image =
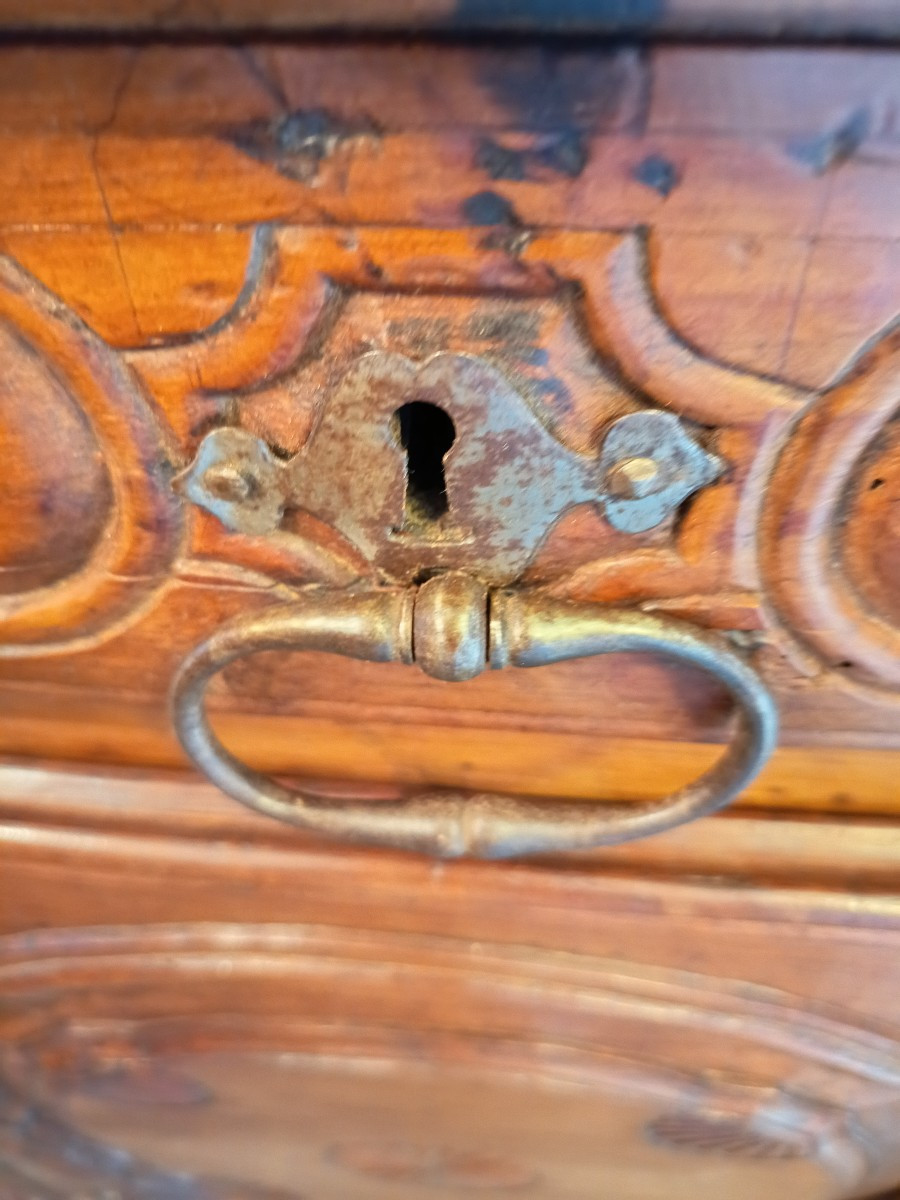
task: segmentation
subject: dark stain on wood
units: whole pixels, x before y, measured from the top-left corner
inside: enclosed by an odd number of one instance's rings
[[[858,150],[869,134],[871,125],[871,115],[868,109],[862,108],[853,112],[835,128],[812,137],[795,139],[788,144],[788,154],[797,162],[809,168],[816,174],[822,174],[850,159]]]
[[[479,142],[475,155],[475,166],[485,171],[491,179],[513,181],[538,180],[545,175],[561,175],[574,178],[581,174],[588,160],[588,148],[585,134],[573,127],[541,138],[534,146],[520,149],[506,146],[492,138],[484,138]]]
[[[658,154],[650,154],[634,167],[632,172],[633,178],[642,184],[654,190],[664,197],[668,197],[678,184],[681,179],[677,168],[668,158]]]
[[[491,138],[484,138],[479,143],[475,151],[474,162],[476,167],[485,171],[491,179],[498,180],[523,181],[528,177],[529,157],[530,151],[503,146]]]
[[[649,69],[632,46],[597,47],[585,52],[546,46],[522,48],[514,54],[483,57],[476,67],[478,81],[507,113],[511,126],[532,132],[585,131],[604,131],[615,127],[631,115],[626,109],[637,103],[640,92],[638,77]]]
[[[454,25],[471,30],[496,28],[564,32],[573,32],[624,27],[631,31],[652,31],[659,25],[666,12],[666,0],[498,0],[457,0],[454,12]]]
[[[580,175],[587,163],[589,155],[586,137],[575,129],[568,129],[561,132],[549,140],[537,150],[536,155],[539,162],[546,167],[562,175],[575,178]]]
[[[521,228],[522,223],[511,202],[497,192],[486,190],[470,195],[462,204],[462,214],[467,223],[477,226],[497,226],[511,228]]]
[[[307,184],[316,181],[321,164],[348,143],[381,138],[381,130],[373,120],[366,116],[352,120],[339,117],[324,109],[295,111],[269,119],[256,120],[227,133],[227,138],[238,149],[259,161],[273,166],[285,177]]]

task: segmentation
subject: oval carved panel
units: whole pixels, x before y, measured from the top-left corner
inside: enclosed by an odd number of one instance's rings
[[[70,311],[8,257],[0,257],[0,442],[5,474],[0,514],[0,654],[12,656],[61,650],[101,637],[134,612],[164,578],[180,543],[182,520],[180,506],[170,489],[173,453],[148,398],[127,366]]]
[[[869,604],[873,611],[900,629],[900,418],[894,417],[870,445],[864,456],[857,479],[846,495],[843,515],[841,545],[844,570],[848,581]]]
[[[836,385],[810,407],[787,441],[774,471],[761,524],[760,552],[764,581],[778,617],[828,671],[836,669],[857,682],[882,689],[900,690],[900,607],[897,586],[900,576],[900,431],[896,420],[900,405],[900,334],[889,333]]]
[[[772,1194],[812,1199],[859,1195],[871,1180],[900,1175],[895,1147],[878,1142],[878,1122],[900,1096],[900,1051],[893,1040],[858,1027],[851,1013],[819,1014],[786,994],[728,979],[577,954],[566,955],[437,937],[292,925],[213,925],[58,930],[0,939],[0,1180],[37,1182],[40,1196],[136,1200],[343,1200],[349,1195],[395,1200],[399,1187],[414,1200],[435,1200],[447,1194],[528,1195],[537,1200],[593,1200],[606,1171],[614,1175],[621,1200],[653,1200],[663,1177],[671,1200],[692,1200],[700,1188],[741,1200]]]
[[[41,357],[37,355],[6,326],[0,324],[0,457],[4,465],[4,487],[0,501],[0,594],[11,595],[40,588],[76,572],[85,565],[110,517],[112,482],[86,418]]]

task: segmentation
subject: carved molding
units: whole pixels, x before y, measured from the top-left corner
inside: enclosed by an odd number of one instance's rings
[[[170,489],[173,450],[148,398],[121,359],[41,285],[7,257],[0,257],[0,321],[9,333],[3,365],[7,388],[23,386],[25,396],[11,396],[6,435],[38,428],[50,434],[55,421],[61,423],[61,437],[24,446],[31,458],[25,484],[39,506],[42,486],[72,525],[73,540],[81,536],[83,524],[101,521],[72,570],[61,578],[0,596],[0,655],[9,657],[70,651],[109,635],[124,621],[131,620],[168,576],[181,541],[183,514]],[[23,519],[22,496],[13,489],[4,496],[10,523]],[[78,479],[79,457],[97,455],[86,480]],[[34,555],[39,559],[45,549],[45,532],[36,521]],[[38,407],[40,424],[30,424],[26,401]],[[85,419],[80,430],[69,416],[69,407]]]
[[[888,577],[877,596],[880,569],[896,571],[900,556],[900,526],[898,500],[900,469],[896,443],[886,445],[891,423],[900,411],[900,333],[888,330],[805,415],[782,450],[771,480],[761,528],[761,555],[767,592],[784,626],[816,655],[822,670],[838,669],[861,682],[891,689],[900,689],[900,612]],[[869,551],[870,557],[855,581],[848,568],[853,556]],[[856,493],[868,494],[868,506],[862,506]]]
[[[656,1109],[644,1133],[649,1143],[687,1154],[804,1160],[819,1165],[843,1197],[892,1182],[900,1171],[896,1144],[881,1143],[900,1098],[900,1041],[865,1029],[851,1013],[818,1010],[807,1000],[733,980],[579,954],[559,954],[481,943],[470,949],[453,939],[286,925],[207,925],[200,926],[58,930],[5,938],[0,945],[0,980],[7,1014],[0,1024],[0,1061],[3,1078],[0,1162],[23,1178],[51,1180],[50,1197],[63,1177],[99,1198],[114,1183],[129,1200],[163,1186],[167,1174],[66,1125],[73,1098],[88,1097],[90,1113],[148,1110],[201,1111],[216,1098],[184,1074],[208,1055],[299,1056],[298,1061],[345,1062],[348,1070],[372,1073],[365,1063],[393,1063],[401,1070],[440,1069],[440,1079],[473,1072],[476,1078],[518,1080],[526,1088],[561,1087]],[[238,1195],[280,1200],[279,1193],[239,1189],[235,1182],[181,1181],[185,1200],[228,1200]],[[443,1001],[425,1012],[413,1000],[422,988]],[[533,1030],[534,1005],[539,1003],[542,1033]],[[726,1080],[715,1067],[722,1055],[729,1065]],[[568,1030],[563,1040],[548,1037],[551,1027]]]
[[[252,283],[232,317],[199,343],[204,394],[220,405],[212,424],[234,423],[285,453],[295,454],[305,443],[339,381],[366,345],[419,357],[444,352],[484,353],[528,397],[538,416],[570,450],[585,455],[621,414],[655,408],[674,413],[725,463],[726,474],[686,503],[676,523],[665,523],[645,536],[620,536],[592,504],[573,505],[524,569],[524,579],[574,599],[649,605],[703,622],[759,631],[788,650],[791,643],[816,647],[841,687],[849,674],[886,692],[900,683],[900,616],[877,610],[832,568],[832,531],[840,525],[848,491],[892,413],[890,335],[844,381],[821,395],[712,361],[681,340],[656,305],[644,239],[638,234],[550,235],[536,238],[514,259],[475,253],[457,234],[370,232],[339,244],[286,229],[260,238]],[[294,559],[294,581],[346,579],[346,562],[318,525],[294,521],[276,534],[280,553]],[[190,408],[190,388],[174,348],[132,356],[152,387],[178,388]],[[214,539],[218,549],[256,567],[264,560],[255,538]],[[479,296],[478,320],[461,316],[462,294]],[[833,433],[824,441],[816,434],[825,422]],[[485,340],[472,339],[480,323]]]
[[[563,511],[523,568],[522,581],[576,600],[644,606],[767,640],[786,661],[781,673],[822,674],[838,689],[864,687],[873,703],[894,704],[900,681],[900,613],[895,602],[897,567],[895,400],[895,332],[880,337],[845,377],[820,395],[713,361],[683,341],[657,306],[644,237],[634,232],[538,235],[513,255],[473,244],[469,232],[376,228],[357,232],[266,228],[257,235],[246,283],[233,310],[207,331],[160,346],[115,354],[7,258],[0,273],[0,316],[47,362],[88,420],[110,478],[113,496],[109,525],[80,570],[46,586],[0,599],[0,633],[6,654],[59,652],[108,635],[135,617],[172,573],[211,583],[233,579],[258,590],[322,584],[336,587],[367,573],[365,558],[343,535],[294,502],[271,533],[228,530],[212,513],[191,511],[184,555],[178,542],[186,504],[170,490],[171,463],[183,468],[211,431],[245,433],[273,455],[274,468],[312,449],[311,432],[355,365],[372,350],[421,363],[441,354],[476,356],[506,381],[575,461],[590,457],[614,423],[629,414],[658,411],[676,415],[689,436],[722,463],[724,472],[685,501],[674,516],[645,531],[622,532],[588,496]]]
[[[303,448],[331,393],[367,347],[421,359],[445,352],[482,355],[524,395],[541,421],[575,454],[594,453],[602,432],[624,414],[662,408],[678,415],[727,466],[727,475],[687,504],[676,526],[671,520],[641,536],[619,534],[590,504],[576,506],[544,543],[525,573],[527,583],[547,583],[572,598],[639,602],[678,597],[744,593],[758,585],[754,546],[759,505],[778,442],[808,397],[797,389],[713,363],[681,343],[654,307],[641,237],[617,234],[536,237],[518,259],[473,250],[465,234],[384,230],[344,237],[284,230],[260,234],[247,287],[233,313],[187,349],[175,346],[131,353],[129,359],[167,409],[193,416],[183,432],[192,453],[208,429],[234,425],[264,439],[282,457]],[[322,559],[330,547],[322,526],[293,515],[264,550],[259,538],[234,533],[223,538],[219,523],[201,517],[195,525],[195,555],[204,560],[222,557],[263,571],[278,553],[293,582],[334,582],[347,577],[344,564]]]

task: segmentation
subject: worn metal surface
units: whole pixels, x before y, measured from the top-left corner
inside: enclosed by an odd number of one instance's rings
[[[632,533],[641,532],[659,525],[693,492],[713,482],[722,471],[722,463],[685,433],[680,421],[674,414],[654,411],[627,414],[613,423],[602,444],[599,463],[600,476],[607,492],[605,507],[606,518],[616,529]]]
[[[190,501],[208,510],[228,528],[253,536],[275,532],[281,521],[290,488],[283,465],[272,453],[264,442],[241,429],[223,428],[214,430],[203,439],[191,465],[173,480],[173,487]]]
[[[207,435],[178,485],[185,495],[235,531],[259,535],[276,531],[286,507],[302,508],[335,528],[361,551],[382,578],[409,583],[434,570],[468,569],[493,586],[517,580],[556,521],[575,504],[599,504],[614,528],[639,533],[664,522],[691,493],[715,480],[723,465],[686,433],[676,415],[650,410],[626,414],[604,431],[597,455],[578,454],[562,444],[500,371],[475,355],[439,354],[420,364],[395,353],[373,352],[360,357],[325,403],[307,445],[288,462],[278,460],[262,440],[240,429],[219,429]],[[439,497],[417,482],[418,471],[402,416],[414,410],[426,421],[429,408],[435,418],[431,436],[447,440],[419,451],[438,456],[432,470],[440,476]]]
[[[260,811],[330,836],[447,856],[470,854],[492,857],[614,843],[670,827],[725,805],[761,767],[774,743],[777,716],[758,676],[721,642],[681,624],[641,614],[574,606],[527,591],[497,590],[517,581],[555,522],[575,504],[597,503],[617,529],[638,533],[664,522],[691,493],[716,479],[722,464],[688,434],[675,415],[649,409],[620,416],[603,431],[596,454],[579,454],[565,447],[499,370],[476,356],[441,353],[419,364],[397,353],[375,352],[360,357],[327,399],[305,447],[290,460],[279,459],[261,439],[239,428],[210,432],[175,486],[233,530],[255,535],[273,534],[289,508],[303,509],[336,528],[372,565],[374,578],[393,585],[378,589],[307,592],[290,607],[228,624],[190,657],[175,684],[174,709],[177,733],[194,762],[229,794]],[[212,734],[204,712],[204,692],[211,677],[236,658],[271,649],[318,650],[371,661],[413,663],[442,681],[469,680],[487,667],[527,666],[625,650],[658,652],[704,668],[729,687],[741,713],[736,738],[718,766],[689,787],[652,806],[619,808],[486,795],[427,793],[393,804],[335,803],[291,790],[243,766]]]
[[[188,658],[176,681],[173,697],[174,723],[183,746],[200,769],[229,795],[259,812],[324,835],[359,843],[407,849],[444,857],[470,855],[493,858],[613,844],[656,833],[722,808],[754,777],[774,749],[778,725],[775,705],[757,674],[720,639],[679,622],[642,613],[571,604],[525,589],[488,592],[477,580],[452,576],[431,580],[420,588],[387,588],[352,591],[311,590],[289,606],[238,619],[217,632]],[[417,662],[442,678],[467,678],[480,668],[533,667],[573,658],[628,651],[660,654],[705,670],[729,690],[739,711],[736,735],[720,761],[695,782],[655,803],[637,806],[589,805],[558,800],[434,791],[415,794],[398,802],[336,801],[291,789],[247,767],[226,750],[211,731],[203,702],[209,681],[231,662],[250,654],[273,649],[328,652],[376,662]],[[484,637],[483,620],[489,604],[489,637]]]
[[[484,584],[474,577],[461,572],[448,572],[426,581],[417,591],[414,605],[412,655],[414,661],[427,674],[445,681],[459,681],[475,677],[484,670],[488,659],[488,623],[489,593]]]
[[[528,591],[496,590],[517,581],[555,522],[571,507],[588,502],[602,506],[611,525],[636,533],[665,521],[693,491],[713,481],[723,468],[670,414],[649,409],[620,416],[603,433],[596,454],[579,454],[565,447],[498,369],[475,356],[441,353],[420,364],[396,353],[374,352],[360,357],[327,399],[305,447],[290,460],[279,459],[260,438],[238,428],[210,432],[175,486],[231,529],[258,536],[276,532],[288,508],[302,508],[340,531],[372,565],[375,578],[405,587],[308,592],[291,607],[236,621],[218,632],[187,661],[175,685],[174,708],[177,733],[194,762],[229,794],[260,811],[331,836],[447,856],[470,854],[492,857],[614,843],[670,827],[726,804],[760,767],[774,744],[776,720],[773,704],[755,673],[722,643],[687,626],[642,614],[572,606]],[[396,804],[334,803],[288,789],[248,768],[228,753],[211,732],[204,711],[205,688],[212,676],[237,657],[278,648],[323,651],[373,661],[417,663],[424,672],[448,682],[469,679],[488,667],[527,666],[625,650],[657,652],[700,666],[729,687],[741,711],[736,739],[718,766],[689,787],[652,806],[591,809],[578,803],[426,792]]]

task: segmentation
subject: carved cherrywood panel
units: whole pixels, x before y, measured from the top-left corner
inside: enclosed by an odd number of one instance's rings
[[[590,505],[568,513],[543,545],[528,574],[572,595],[655,607],[737,633],[763,663],[785,711],[788,743],[835,736],[855,745],[895,738],[891,532],[893,451],[889,386],[854,465],[822,438],[811,473],[810,439],[843,408],[850,413],[891,370],[886,341],[828,396],[767,378],[793,364],[817,384],[900,306],[890,291],[890,224],[863,221],[862,198],[890,194],[891,169],[870,155],[891,145],[892,55],[851,51],[562,50],[548,61],[535,52],[385,47],[374,57],[351,45],[324,48],[126,48],[8,51],[0,107],[9,164],[81,158],[96,171],[66,170],[67,223],[59,226],[56,175],[36,171],[4,214],[6,246],[113,342],[161,343],[119,356],[31,286],[29,328],[65,329],[91,369],[119,373],[124,392],[114,407],[134,422],[107,429],[91,453],[73,450],[101,418],[70,379],[64,400],[43,399],[32,420],[70,422],[68,504],[97,516],[111,503],[122,555],[144,545],[147,561],[112,562],[112,540],[82,522],[76,540],[63,538],[58,514],[32,530],[10,525],[3,747],[72,753],[53,710],[70,711],[70,687],[101,713],[103,756],[137,757],[124,719],[165,732],[164,694],[176,664],[208,628],[328,569],[325,531],[300,525],[268,541],[228,533],[208,515],[189,514],[190,551],[171,566],[185,512],[168,485],[212,426],[240,424],[286,454],[301,447],[319,388],[329,389],[358,352],[374,344],[420,358],[445,348],[484,354],[534,400],[568,446],[584,453],[616,414],[643,405],[670,407],[728,464],[728,474],[686,504],[677,521],[638,536],[621,535]],[[597,733],[718,737],[725,716],[719,697],[701,682],[645,662],[555,668],[521,686],[486,678],[455,693],[396,670],[386,711],[380,672],[336,664],[327,675],[303,661],[235,667],[223,709],[271,711],[307,721],[393,724],[432,712],[461,728],[544,729],[572,754]],[[402,220],[457,229],[250,232],[233,224],[271,217],[289,221]],[[792,470],[833,494],[824,507],[847,516],[845,543],[831,570],[825,540],[802,523],[822,504],[797,493]],[[845,265],[860,264],[873,229],[884,234],[881,274],[869,258],[865,292],[842,293]],[[140,513],[125,490],[104,499],[106,452],[136,487],[154,480]],[[269,725],[267,762],[328,771],[326,762],[281,749]],[[16,484],[38,510],[44,458]],[[652,225],[643,258],[635,236],[586,230]],[[783,83],[790,69],[806,81],[801,108]],[[396,740],[380,765],[369,756],[361,771],[389,776]],[[74,641],[90,653],[44,656],[51,643]],[[596,713],[595,697],[615,687],[615,711]],[[156,761],[177,761],[172,743],[144,752]],[[836,296],[841,312],[823,327],[821,311]],[[448,783],[463,769],[457,761],[435,768]],[[142,695],[141,707],[122,707],[123,688]],[[541,233],[554,220],[586,232]],[[188,334],[212,316],[220,319],[206,333]],[[411,769],[428,773],[426,751]],[[794,431],[773,472],[789,424]]]
[[[167,1197],[279,1200],[309,1194],[393,1197],[401,1184],[420,1197],[527,1186],[537,1196],[592,1196],[610,1178],[629,1200],[657,1197],[661,1175],[686,1197],[709,1185],[749,1199],[764,1189],[811,1197],[868,1195],[896,1177],[896,1126],[900,1078],[895,1010],[898,916],[889,874],[872,873],[874,850],[835,821],[815,824],[822,849],[806,860],[806,888],[798,888],[802,833],[759,821],[774,840],[768,853],[743,822],[746,858],[727,852],[715,830],[706,867],[718,880],[653,881],[606,866],[450,864],[322,847],[281,826],[263,826],[222,798],[208,805],[180,780],[99,779],[32,770],[4,771],[4,877],[0,958],[0,1161],[12,1196]],[[841,858],[862,892],[852,901],[828,887],[830,858]],[[787,890],[762,886],[785,839],[794,845]],[[661,859],[670,870],[687,870],[694,827],[679,835],[689,857]],[[756,883],[725,884],[722,869],[750,871]]]
[[[680,413],[729,467],[725,477],[687,505],[676,529],[670,519],[643,535],[618,532],[590,504],[574,509],[553,528],[524,575],[573,598],[650,604],[696,620],[761,633],[769,622],[756,564],[756,529],[772,518],[762,505],[778,446],[803,406],[817,403],[801,390],[727,369],[690,353],[662,323],[648,294],[638,241],[621,235],[571,235],[532,241],[513,270],[489,247],[474,256],[456,235],[430,233],[417,239],[408,232],[369,234],[350,251],[331,235],[285,234],[256,251],[263,284],[248,308],[238,308],[234,320],[188,346],[131,353],[129,362],[188,448],[213,426],[236,422],[285,455],[301,448],[318,395],[328,395],[360,349],[376,344],[426,354],[444,349],[480,351],[518,385],[571,447],[585,454],[611,417],[655,403]],[[353,546],[329,546],[326,531],[299,513],[288,514],[276,538],[227,534],[215,518],[194,519],[194,557],[179,568],[183,577],[196,579],[211,571],[260,591],[267,577],[286,586],[351,579],[364,568],[353,566]],[[116,643],[77,663],[80,682],[103,687],[113,682],[122,651]],[[195,624],[171,628],[172,588],[144,627],[162,619],[169,634],[172,666],[197,637]],[[897,710],[883,687],[845,705],[867,727],[880,704],[888,728]],[[791,630],[775,623],[767,634],[782,657],[781,679],[798,671]],[[482,298],[455,298],[446,292],[446,263],[455,250],[456,286],[483,287]],[[46,677],[46,664],[8,666],[10,678]],[[163,694],[173,667],[157,657],[155,685]],[[266,666],[263,701],[270,705],[280,685]],[[313,338],[322,355],[305,364],[303,338]],[[846,660],[841,671],[865,677],[873,668]],[[829,679],[839,712],[845,685],[837,674]],[[429,279],[440,262],[444,288],[435,292]],[[28,647],[16,648],[12,626],[6,653],[15,657]],[[242,363],[241,344],[250,336],[253,357]],[[821,728],[821,693],[818,687],[813,705]],[[457,699],[471,709],[474,691]],[[143,687],[154,688],[153,675],[143,674]],[[557,707],[539,698],[537,712]],[[804,699],[784,690],[801,711]],[[335,668],[337,690],[342,687],[342,669]],[[794,623],[803,642],[802,615]],[[102,641],[117,630],[97,630]],[[421,682],[403,684],[422,694]],[[281,704],[291,705],[289,686]],[[783,455],[793,459],[793,441]]]
[[[572,596],[646,605],[730,632],[779,693],[791,745],[763,802],[822,805],[897,803],[885,781],[897,735],[894,336],[878,334],[896,315],[895,55],[877,52],[571,48],[560,51],[273,45],[0,50],[3,417],[11,508],[28,519],[3,523],[3,749],[173,763],[164,696],[181,657],[216,625],[359,561],[320,526],[289,512],[273,540],[233,534],[169,486],[214,427],[260,436],[280,455],[301,452],[312,420],[358,356],[373,346],[419,360],[448,350],[485,356],[538,411],[568,451],[589,454],[612,420],[630,410],[669,409],[727,471],[651,532],[624,536],[592,505],[565,514],[529,565],[529,578]],[[612,1182],[623,1196],[657,1196],[660,1176],[693,1197],[701,1177],[730,1195],[851,1196],[897,1179],[896,883],[889,826],[725,821],[662,845],[564,868],[456,868],[328,851],[263,826],[201,789],[53,783],[50,799],[27,776],[3,780],[1,1191],[13,1196],[288,1200],[312,1180],[325,1195],[434,1196],[470,1190],[592,1196]],[[405,672],[280,661],[235,668],[217,700],[237,741],[277,765],[351,772],[395,781],[399,772],[475,783],[492,769],[533,790],[546,752],[581,757],[566,786],[590,794],[596,755],[629,732],[636,796],[685,766],[672,740],[721,734],[726,709],[702,682],[646,662],[536,672],[526,689],[495,678],[448,689]],[[849,783],[846,758],[800,747],[833,738],[875,748]],[[743,875],[745,885],[652,883],[634,874],[653,871]],[[604,780],[623,775],[606,753]]]
[[[833,0],[825,5],[807,0],[668,0],[641,0],[628,6],[587,4],[577,0],[566,0],[554,9],[530,0],[515,0],[499,8],[481,0],[343,0],[327,11],[309,3],[296,4],[278,0],[261,13],[245,0],[217,0],[213,3],[183,3],[172,9],[148,12],[133,0],[93,0],[89,3],[55,0],[36,14],[23,0],[2,0],[0,19],[6,27],[17,31],[150,30],[204,32],[276,30],[308,33],[323,30],[366,31],[517,32],[716,36],[795,37],[815,39],[841,37],[892,38],[898,30],[896,14],[889,0]]]
[[[6,939],[2,1156],[7,1176],[48,1196],[74,1186],[99,1197],[112,1185],[128,1196],[182,1188],[186,1196],[262,1195],[388,1195],[401,1179],[429,1198],[446,1187],[503,1190],[528,1183],[536,1196],[593,1196],[599,1179],[615,1178],[623,1195],[639,1200],[657,1194],[660,1173],[672,1172],[668,1194],[689,1196],[711,1181],[748,1200],[763,1187],[787,1187],[797,1196],[863,1195],[896,1175],[891,1133],[898,1106],[896,1043],[870,1030],[851,1013],[727,979],[574,955],[549,955],[488,942],[466,952],[456,940],[247,923],[240,926],[109,928]]]

